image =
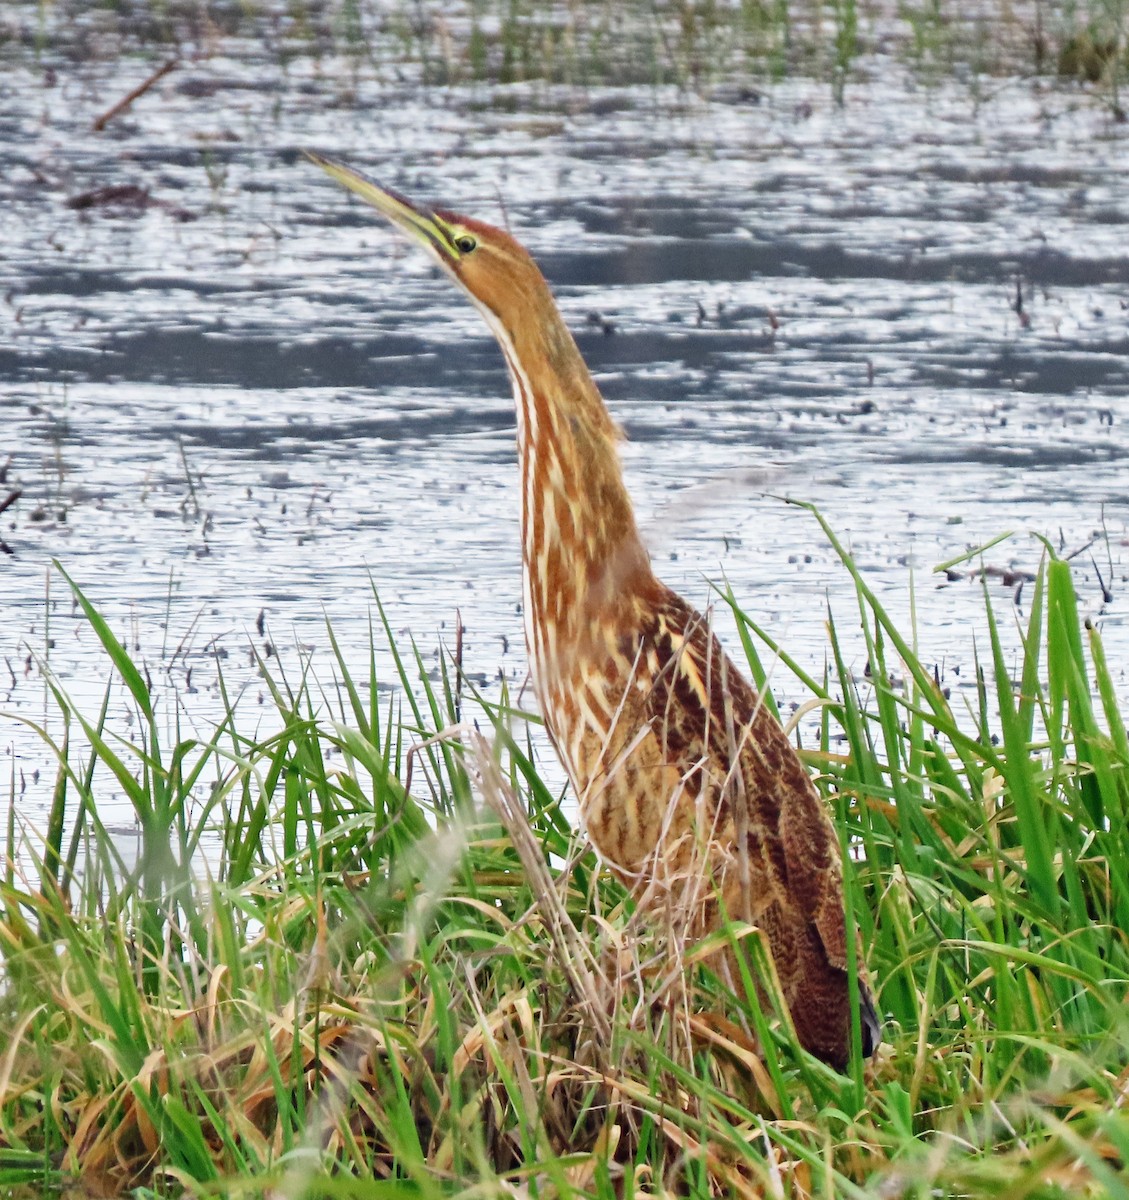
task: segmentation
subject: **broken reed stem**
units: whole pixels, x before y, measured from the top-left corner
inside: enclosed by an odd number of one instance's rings
[[[179,65],[179,58],[174,57],[166,62],[145,80],[105,112],[92,123],[92,131],[101,132],[109,122],[126,110],[139,98],[162,78]]]
[[[542,852],[520,799],[501,773],[487,741],[479,731],[468,731],[481,793],[504,826],[521,860],[538,908],[545,920],[562,965],[576,994],[584,1008],[602,1053],[606,1056],[610,1052],[611,1026],[608,1002],[601,994],[596,975],[591,966],[589,951],[580,936],[555,886]]]

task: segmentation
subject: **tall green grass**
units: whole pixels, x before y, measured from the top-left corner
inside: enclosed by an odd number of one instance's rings
[[[373,598],[402,686],[390,700],[377,688],[376,653],[357,665],[335,648],[333,687],[266,675],[278,718],[270,737],[248,737],[233,704],[208,740],[163,736],[144,678],[78,585],[70,584],[145,732],[136,742],[75,708],[58,680],[51,685],[65,735],[52,743],[60,769],[45,845],[20,847],[33,879],[9,861],[0,890],[0,1186],[30,1196],[77,1181],[100,1194],[140,1187],[152,1194],[406,1197],[534,1192],[539,1195],[1126,1196],[1129,1072],[1129,830],[1124,819],[1129,742],[1097,631],[1080,625],[1069,568],[1047,546],[1010,672],[999,622],[985,590],[981,703],[972,717],[957,715],[909,630],[898,629],[826,522],[815,513],[854,587],[869,667],[861,679],[847,667],[842,614],[828,615],[828,671],[813,679],[726,593],[752,673],[819,709],[819,741],[803,751],[835,813],[845,857],[850,919],[859,925],[887,1036],[878,1061],[841,1076],[799,1050],[777,1005],[764,1011],[727,991],[702,965],[710,948],[681,948],[637,918],[621,886],[600,869],[536,768],[525,713],[477,698],[477,724],[463,719],[466,685],[453,664],[433,683],[414,645],[397,647]],[[111,781],[130,800],[140,833],[139,860],[128,864],[99,820],[99,794]],[[754,973],[769,978],[757,931],[734,926]]]

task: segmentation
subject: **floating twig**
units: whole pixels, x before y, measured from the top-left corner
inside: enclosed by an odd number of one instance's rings
[[[79,211],[108,208],[128,215],[139,215],[152,208],[163,209],[175,219],[184,222],[195,220],[196,214],[175,204],[152,197],[147,188],[134,184],[113,184],[97,188],[68,198],[65,203],[68,208]]]
[[[110,121],[129,108],[132,104],[136,100],[179,64],[179,59],[175,57],[167,61],[144,81],[94,121],[92,127],[94,132],[101,132]]]

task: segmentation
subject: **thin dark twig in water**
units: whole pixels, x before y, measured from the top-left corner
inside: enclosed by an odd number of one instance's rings
[[[1092,553],[1091,556],[1091,561],[1095,571],[1103,597],[1103,603],[1111,603],[1113,599],[1113,594],[1110,588],[1105,581]]]
[[[1070,553],[1063,555],[1063,560],[1069,562],[1090,549],[1098,539],[1096,536],[1090,538],[1087,542]],[[1060,530],[1060,549],[1062,545]]]
[[[1103,537],[1105,544],[1110,582],[1112,584],[1115,574],[1114,564],[1113,563],[1109,533],[1106,525],[1105,512],[1105,507],[1104,502],[1100,506],[1100,518]]]
[[[141,96],[172,70],[179,65],[179,59],[175,57],[167,61],[144,81],[115,104],[93,122],[92,129],[96,132],[101,132],[109,122],[131,106],[133,102]]]
[[[454,662],[456,679],[455,702],[455,717],[456,723],[461,722],[461,705],[464,675],[463,670],[463,645],[464,625],[461,618],[461,611],[456,607],[455,655]]]
[[[495,191],[497,202],[501,211],[504,226],[507,232],[512,234],[512,230],[508,213],[504,198],[499,188],[495,185]]]
[[[192,504],[194,509],[194,517],[199,518],[201,511],[197,495],[195,486],[192,479],[191,472],[187,459],[183,441],[178,438],[178,447],[183,466]],[[187,502],[181,507],[187,507]]]
[[[22,496],[22,488],[17,488],[9,492],[10,493],[2,500],[0,500],[0,513],[2,513]]]

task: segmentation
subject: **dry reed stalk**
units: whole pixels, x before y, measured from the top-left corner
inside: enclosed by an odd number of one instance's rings
[[[608,1003],[610,997],[600,988],[593,957],[578,932],[545,861],[542,849],[532,829],[520,799],[501,773],[490,746],[478,730],[466,730],[473,754],[472,761],[482,797],[501,822],[521,860],[539,911],[547,926],[558,958],[589,1021],[602,1057],[606,1058],[610,1052],[611,1028]],[[561,877],[563,883],[568,879],[565,872]]]

